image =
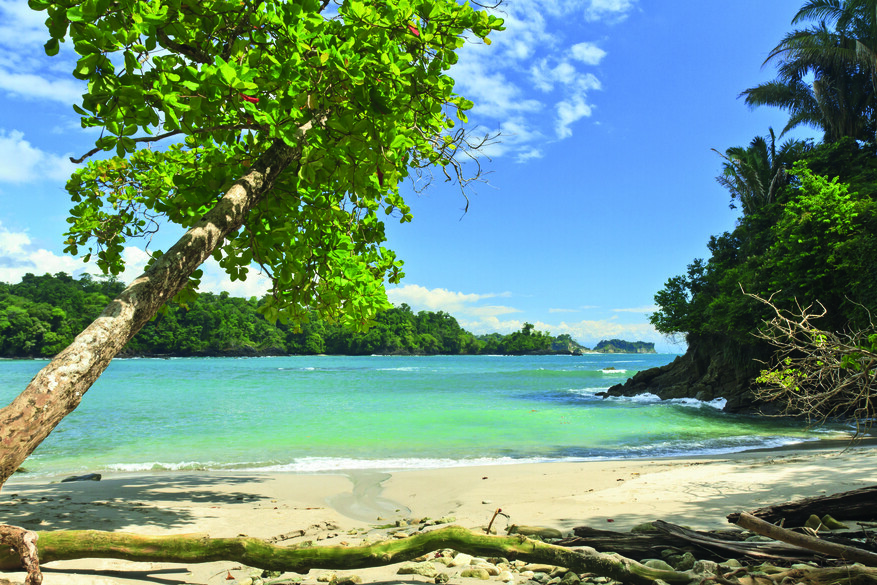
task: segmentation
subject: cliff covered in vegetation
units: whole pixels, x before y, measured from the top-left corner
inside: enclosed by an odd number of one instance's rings
[[[771,364],[775,348],[755,336],[774,312],[746,292],[771,300],[777,308],[794,312],[800,307],[824,307],[825,315],[816,322],[824,330],[835,331],[868,329],[877,306],[877,162],[873,145],[846,139],[797,149],[793,158],[781,164],[776,158],[757,159],[758,145],[749,147],[753,159],[773,163],[774,176],[783,176],[784,186],[768,195],[753,187],[735,230],[711,238],[707,246],[712,255],[707,260],[695,259],[685,274],[671,278],[655,297],[659,309],[650,319],[657,329],[666,334],[684,336],[689,346],[686,354],[662,369],[642,372],[623,385],[610,388],[611,395],[651,392],[664,398],[687,397],[710,399],[721,397],[728,400],[727,410],[760,410],[766,407],[754,402],[752,392],[760,372]],[[735,173],[745,168],[741,162],[725,169]],[[767,185],[767,177],[755,185]],[[735,201],[744,198],[738,192]]]

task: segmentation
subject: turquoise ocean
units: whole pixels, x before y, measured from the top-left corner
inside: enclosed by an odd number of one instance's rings
[[[114,471],[150,471],[196,469],[310,472],[364,468],[391,470],[482,464],[654,457],[721,453],[785,445],[825,437],[831,430],[807,431],[800,422],[721,413],[723,402],[705,403],[694,400],[660,401],[654,396],[602,400],[596,394],[644,369],[669,363],[675,354],[596,354],[581,356],[407,356],[126,359],[116,360],[86,395],[79,408],[68,416],[23,466],[36,474]],[[6,405],[47,362],[10,360],[0,362],[0,401]]]

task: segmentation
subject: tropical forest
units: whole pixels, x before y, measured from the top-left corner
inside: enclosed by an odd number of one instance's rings
[[[812,0],[803,5],[793,19],[796,28],[777,43],[765,63],[776,67],[776,79],[744,90],[740,97],[753,108],[780,108],[789,114],[784,128],[769,129],[746,145],[716,150],[722,165],[717,181],[727,189],[731,206],[741,213],[734,230],[709,238],[709,258],[692,260],[684,274],[670,278],[654,298],[658,307],[650,321],[660,332],[686,340],[689,352],[668,368],[638,377],[613,392],[631,393],[648,387],[667,397],[685,394],[707,398],[725,395],[731,409],[751,409],[767,399],[784,403],[792,412],[828,415],[854,414],[865,419],[874,412],[868,401],[876,340],[873,318],[877,305],[877,179],[875,96],[877,87],[877,25],[873,3]],[[819,139],[788,139],[790,130],[815,129]]]
[[[122,356],[223,356],[332,354],[337,355],[439,355],[497,354],[512,355],[535,354],[579,354],[590,350],[573,340],[569,333],[556,336],[536,330],[532,324],[525,322],[521,330],[506,334],[495,333],[477,336],[463,329],[454,317],[443,311],[414,311],[406,304],[379,311],[369,329],[361,330],[322,318],[314,312],[308,313],[308,319],[294,324],[268,321],[260,310],[265,304],[265,299],[233,297],[224,292],[220,294],[202,293],[185,304],[171,302],[126,345]],[[96,318],[111,299],[121,292],[125,285],[114,278],[95,278],[87,273],[75,278],[63,273],[38,276],[29,273],[17,284],[0,283],[0,358],[40,358],[53,356],[71,343],[76,334]],[[595,353],[654,351],[654,344],[604,339],[594,349]]]

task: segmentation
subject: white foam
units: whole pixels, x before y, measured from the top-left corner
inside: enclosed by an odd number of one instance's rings
[[[616,397],[610,396],[605,399],[618,402],[630,402],[643,404],[666,403],[698,408],[708,407],[719,410],[723,410],[728,401],[723,398],[719,398],[709,401],[703,401],[692,398],[683,398],[663,400],[657,395],[650,393],[643,393],[631,397],[621,396]]]
[[[376,459],[337,458],[329,457],[306,457],[298,459],[291,463],[281,464],[252,468],[251,471],[274,472],[287,472],[308,473],[349,470],[374,470],[393,471],[458,467],[485,466],[545,462],[545,458],[516,458],[506,457],[494,458],[486,457],[466,459],[436,458],[398,458]]]

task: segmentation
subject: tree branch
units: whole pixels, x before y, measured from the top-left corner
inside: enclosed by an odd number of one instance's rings
[[[851,562],[858,562],[871,567],[877,567],[877,554],[859,548],[828,542],[819,538],[794,532],[769,523],[747,513],[731,514],[728,520],[743,528],[767,537]]]
[[[12,549],[8,554],[15,552],[21,567],[25,569],[27,574],[24,585],[42,585],[42,575],[39,567],[38,544],[38,535],[34,532],[19,527],[7,525],[0,525],[0,545],[7,546]]]
[[[191,133],[196,134],[221,130],[257,130],[266,129],[262,126],[258,126],[245,124],[226,124],[205,128],[193,129]],[[182,134],[183,130],[175,130],[160,135],[144,137],[133,139],[134,143],[147,143],[156,142],[172,136]],[[95,147],[79,158],[70,157],[70,161],[75,164],[83,163],[85,160],[103,149],[99,147]]]

